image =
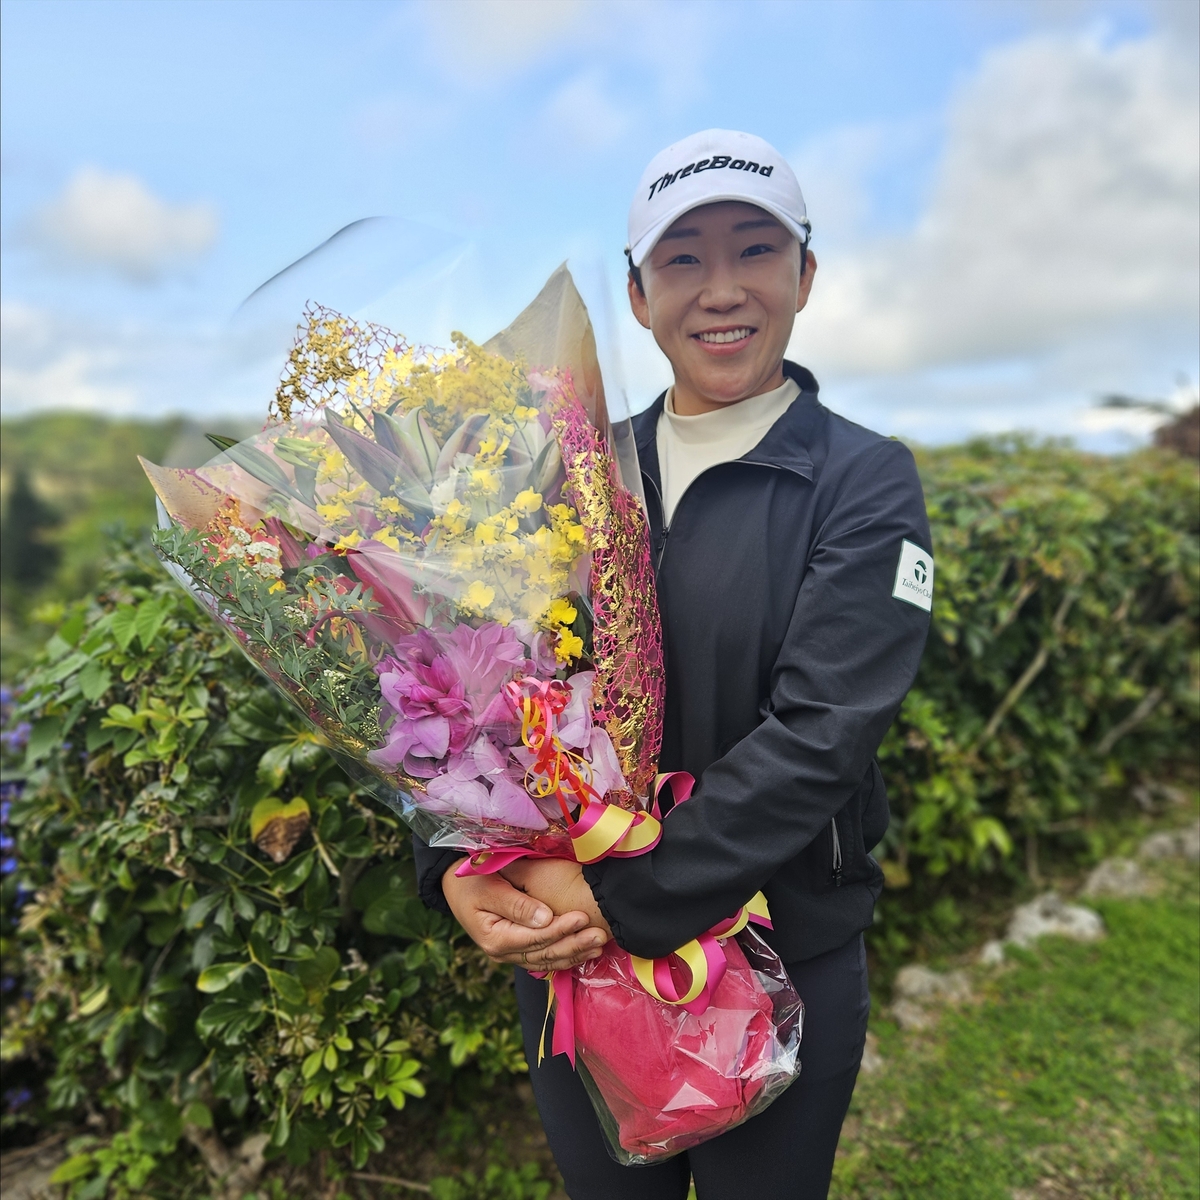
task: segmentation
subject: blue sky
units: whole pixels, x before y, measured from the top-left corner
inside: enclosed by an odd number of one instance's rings
[[[412,323],[429,317],[411,288],[376,298],[413,257],[456,261],[451,319],[482,339],[507,322],[561,260],[604,266],[618,304],[627,201],[646,161],[670,141],[707,126],[748,129],[769,139],[794,163],[808,200],[820,268],[810,308],[798,321],[792,352],[817,370],[827,404],[882,430],[933,442],[1012,427],[1068,436],[1114,450],[1147,433],[1145,419],[1093,408],[1104,391],[1166,397],[1200,373],[1195,3],[941,2],[466,0],[411,2],[126,3],[8,0],[2,6],[2,131],[3,409],[9,415],[64,406],[114,412],[261,415],[279,362],[279,331],[229,317],[255,286],[356,218],[384,214],[400,219],[319,260],[303,281],[329,302]],[[627,390],[638,408],[669,378],[651,338],[621,316],[616,325]],[[271,316],[280,321],[295,297],[277,292]]]

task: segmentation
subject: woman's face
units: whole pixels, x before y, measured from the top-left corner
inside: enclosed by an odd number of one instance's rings
[[[810,253],[807,272],[802,277],[799,241],[767,211],[743,202],[717,202],[687,212],[669,227],[642,266],[643,295],[630,280],[629,295],[633,312],[642,325],[649,328],[675,371],[675,410],[683,413],[711,411],[782,384],[781,366],[796,314],[806,303],[817,264]]]

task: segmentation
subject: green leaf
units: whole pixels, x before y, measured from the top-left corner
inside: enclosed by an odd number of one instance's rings
[[[80,1016],[89,1017],[103,1009],[108,1000],[110,992],[108,984],[104,984],[90,993],[81,1003],[78,1011]]]
[[[83,1178],[91,1174],[95,1167],[95,1160],[92,1154],[86,1152],[74,1155],[59,1165],[49,1177],[49,1183],[54,1184],[64,1184]]]
[[[112,676],[109,670],[96,660],[91,660],[80,673],[78,680],[81,692],[87,700],[94,702],[104,695],[112,684]]]
[[[61,743],[62,737],[62,721],[60,716],[44,716],[34,723],[26,748],[25,763],[28,768],[42,759],[52,748]]]
[[[184,927],[194,929],[201,927],[208,916],[217,906],[225,896],[224,891],[211,891],[200,897],[189,906],[184,917]]]
[[[267,973],[270,983],[284,1002],[291,1006],[298,1007],[305,1005],[306,997],[304,989],[299,981],[293,976],[285,972],[268,968]]]
[[[257,778],[275,790],[281,786],[285,777],[294,745],[289,742],[272,746],[261,756],[257,770]],[[252,833],[252,837],[258,836]]]
[[[203,1129],[213,1129],[213,1117],[210,1108],[201,1101],[193,1101],[184,1109],[183,1118],[185,1123]]]
[[[311,958],[296,963],[296,973],[306,992],[310,1004],[315,1005],[328,990],[341,965],[341,960],[337,950],[330,946],[321,946]]]
[[[210,994],[220,992],[235,982],[250,964],[245,962],[239,963],[221,963],[210,966],[200,973],[196,986],[199,991]]]
[[[134,606],[127,604],[119,604],[109,618],[109,626],[122,651],[126,651],[133,639],[137,634],[137,610]]]
[[[293,486],[287,474],[275,459],[248,442],[234,444],[226,448],[225,453],[230,460],[259,480],[281,491],[298,499],[303,499]]]
[[[289,1140],[291,1126],[287,1106],[286,1098],[282,1098],[277,1114],[271,1137],[271,1144],[277,1147],[284,1147]]]
[[[238,439],[210,433],[206,433],[205,438],[221,452],[227,451],[231,447],[237,444]]]
[[[166,619],[173,602],[165,597],[157,601],[144,601],[138,608],[135,620],[136,633],[143,649],[148,651]]]

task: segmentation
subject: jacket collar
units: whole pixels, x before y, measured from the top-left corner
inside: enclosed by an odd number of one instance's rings
[[[814,473],[813,462],[807,448],[806,435],[819,402],[818,397],[819,383],[808,369],[785,359],[783,363],[784,378],[795,380],[800,388],[800,394],[780,419],[769,429],[760,442],[738,461],[789,470],[811,481]],[[659,419],[665,408],[665,389],[649,408],[634,418],[635,438],[642,470],[661,491],[656,439]]]

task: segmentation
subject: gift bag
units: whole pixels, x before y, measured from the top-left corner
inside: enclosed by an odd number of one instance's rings
[[[573,1023],[576,1067],[586,1087],[614,1158],[624,1165],[642,1165],[663,1160],[725,1132],[767,1108],[798,1076],[803,1005],[778,957],[751,927],[721,942],[727,967],[706,1008],[699,1013],[652,998],[636,979],[632,957],[611,942],[600,957],[576,969],[566,1012],[560,985],[557,1021]]]

